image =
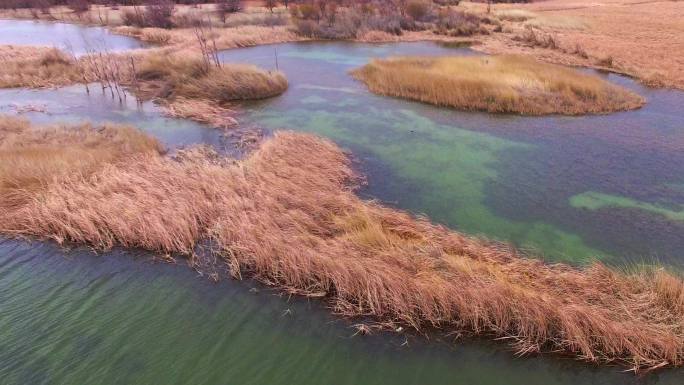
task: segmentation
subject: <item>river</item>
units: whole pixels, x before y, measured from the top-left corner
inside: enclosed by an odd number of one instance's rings
[[[527,117],[460,112],[371,94],[346,73],[374,57],[397,55],[469,55],[475,52],[427,43],[376,45],[341,43],[284,44],[224,51],[222,61],[254,63],[270,69],[276,66],[287,74],[291,86],[283,96],[240,106],[242,124],[265,128],[301,130],[327,136],[352,152],[358,168],[368,176],[368,184],[359,194],[436,220],[458,230],[516,244],[549,260],[579,263],[598,258],[618,266],[654,259],[679,267],[684,263],[684,169],[680,166],[684,160],[684,92],[649,89],[621,76],[600,74],[609,80],[637,91],[649,100],[641,110],[597,116],[577,117]],[[155,262],[152,255],[137,250],[119,250],[97,255],[86,249],[63,250],[50,243],[4,240],[0,242],[0,376],[2,384],[416,384],[682,384],[684,373],[680,368],[637,377],[617,367],[599,367],[556,356],[515,357],[504,345],[478,340],[445,341],[406,334],[355,335],[354,320],[343,320],[330,315],[320,302],[285,297],[251,281],[224,280],[214,284],[185,266]],[[22,114],[35,122],[113,121],[135,125],[158,137],[170,148],[197,143],[226,145],[216,130],[191,122],[163,117],[151,102],[138,106],[131,97],[123,103],[79,85],[56,90],[0,89],[0,112],[12,113],[25,104],[39,104],[43,110]]]

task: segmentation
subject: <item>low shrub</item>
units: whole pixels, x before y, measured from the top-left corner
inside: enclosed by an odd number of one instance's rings
[[[77,14],[81,14],[88,11],[90,8],[90,2],[87,0],[68,0],[67,5],[73,12]]]
[[[175,9],[175,5],[173,1],[169,0],[149,0],[145,9],[144,15],[145,25],[150,27],[165,28],[169,28],[173,27],[172,17]]]
[[[144,14],[142,10],[138,7],[134,7],[131,9],[127,9],[121,12],[122,23],[126,26],[132,26],[141,28],[146,26]]]
[[[300,35],[312,38],[333,39],[353,39],[365,34],[369,31],[377,31],[400,36],[405,30],[416,31],[432,30],[436,33],[455,36],[462,36],[488,33],[488,29],[483,26],[485,20],[475,15],[450,8],[433,6],[431,2],[424,0],[412,0],[406,3],[404,14],[398,7],[385,7],[374,3],[354,4],[341,8],[315,7],[311,4],[303,4],[291,7],[290,13],[295,22],[296,30]]]
[[[425,0],[411,0],[406,4],[406,8],[405,13],[415,21],[421,21],[428,16],[429,11],[432,3]]]

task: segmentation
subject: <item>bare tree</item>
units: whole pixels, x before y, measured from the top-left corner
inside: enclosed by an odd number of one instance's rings
[[[144,18],[145,24],[149,26],[161,28],[170,28],[173,26],[172,17],[175,10],[175,5],[173,1],[169,0],[149,0],[145,9]]]
[[[205,23],[201,23],[194,28],[195,35],[197,39],[202,56],[203,63],[205,71],[208,72],[212,66],[220,68],[221,64],[218,54],[218,50],[212,29],[211,21]]]
[[[265,0],[264,3],[265,7],[269,9],[271,13],[273,13],[273,9],[277,6],[278,2],[277,0]]]
[[[217,0],[217,11],[223,23],[225,23],[227,15],[233,13],[239,12],[243,9],[242,0]]]

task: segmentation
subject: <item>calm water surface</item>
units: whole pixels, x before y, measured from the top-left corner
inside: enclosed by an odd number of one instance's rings
[[[82,55],[88,52],[98,51],[118,52],[138,48],[144,45],[138,40],[130,37],[113,34],[103,27],[85,27],[73,24],[25,20],[0,20],[0,44],[47,46],[60,48],[76,55]]]
[[[89,94],[82,85],[53,89],[28,90],[24,89],[0,89],[0,114],[20,115],[37,124],[61,123],[74,124],[85,122],[100,123],[112,123],[133,125],[156,137],[169,148],[184,146],[200,143],[206,143],[222,148],[221,131],[187,120],[164,117],[161,109],[152,102],[146,102],[141,105],[137,103],[135,97],[130,95],[120,101],[118,97],[112,98],[108,90],[103,93],[99,85],[91,84]]]
[[[292,87],[281,97],[244,106],[243,122],[271,129],[294,129],[326,135],[353,152],[370,183],[362,194],[429,217],[470,234],[482,234],[542,252],[547,259],[581,262],[595,257],[620,264],[655,258],[677,265],[684,261],[682,224],[684,205],[684,151],[683,92],[649,90],[621,77],[602,75],[647,96],[650,104],[642,110],[603,116],[530,118],[457,112],[416,103],[372,95],[346,74],[372,57],[406,54],[472,54],[425,43],[378,45],[312,43],[259,47],[225,52],[222,59],[274,67],[276,56]],[[622,368],[596,367],[557,357],[516,358],[502,346],[481,341],[429,341],[406,335],[355,336],[350,322],[332,317],[319,303],[287,299],[252,282],[223,281],[215,285],[182,265],[155,264],[146,253],[119,250],[99,256],[84,250],[63,251],[50,244],[9,241],[0,242],[0,383],[5,384],[516,384],[683,384],[683,370],[668,370],[642,377],[620,372]],[[163,118],[154,105],[121,104],[93,91],[89,97],[82,86],[56,90],[0,90],[0,112],[11,112],[29,103],[44,103],[47,113],[33,112],[24,115],[37,122],[92,120],[132,123],[161,138],[170,147],[196,142],[221,143],[205,126]]]
[[[371,58],[398,55],[424,55],[473,54],[468,50],[456,50],[425,43],[411,43],[387,45],[333,44],[314,43],[258,47],[223,53],[224,61],[247,61],[269,68],[274,67],[277,54],[279,68],[287,74],[291,87],[283,96],[255,104],[249,107],[242,120],[261,126],[309,131],[327,136],[349,149],[361,160],[361,167],[369,176],[365,194],[413,212],[426,214],[432,219],[468,233],[488,236],[543,254],[546,259],[580,262],[598,258],[613,263],[656,260],[677,265],[684,264],[684,166],[684,92],[647,89],[628,79],[614,75],[599,75],[638,92],[648,98],[648,105],[640,110],[599,116],[569,117],[530,117],[463,112],[369,94],[363,85],[348,77],[348,71],[365,63]]]

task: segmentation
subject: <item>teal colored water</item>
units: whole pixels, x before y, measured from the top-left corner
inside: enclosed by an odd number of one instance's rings
[[[138,48],[144,45],[138,40],[130,37],[113,34],[103,27],[85,27],[73,24],[26,20],[0,20],[0,45],[28,45],[56,47],[79,56],[88,52],[98,51],[117,52]]]
[[[359,166],[368,176],[368,185],[363,194],[432,219],[464,232],[508,242],[550,260],[580,263],[597,259],[616,264],[656,260],[675,265],[684,264],[684,223],[666,210],[677,211],[684,202],[684,191],[679,187],[684,178],[684,116],[681,111],[684,100],[683,92],[648,89],[628,79],[614,75],[596,74],[644,95],[649,103],[640,110],[597,116],[566,117],[562,116],[532,117],[463,112],[371,94],[347,72],[362,65],[372,58],[399,55],[471,55],[474,51],[448,48],[426,43],[406,43],[387,45],[369,45],[346,43],[305,43],[258,47],[223,52],[222,60],[248,62],[274,69],[277,55],[279,69],[287,74],[291,89],[280,97],[247,106],[242,117],[244,122],[273,129],[293,129],[316,133],[329,137],[348,149],[360,160]],[[593,208],[572,204],[573,197],[592,192],[632,199],[640,204],[609,204]],[[671,208],[656,211],[653,207]]]
[[[682,384],[682,371],[666,371],[642,378],[622,372],[620,368],[597,368],[570,360],[553,357],[514,358],[511,353],[492,343],[465,340],[455,343],[405,335],[386,335],[356,336],[351,322],[334,318],[316,302],[289,300],[255,283],[226,280],[216,284],[198,276],[186,266],[154,263],[146,254],[132,251],[116,251],[99,256],[80,249],[65,253],[50,245],[0,241],[0,382],[4,385],[71,385],[75,384],[134,385],[312,384],[359,385],[402,384],[505,385],[648,384],[671,385]]]
[[[682,223],[671,216],[683,203],[684,118],[681,113],[684,92],[646,89],[622,77],[602,75],[646,95],[650,104],[641,110],[603,116],[534,118],[458,112],[370,94],[346,72],[376,56],[411,54],[473,54],[468,50],[446,48],[426,43],[379,45],[309,43],[249,48],[222,53],[224,60],[256,63],[271,69],[277,63],[290,79],[290,89],[278,98],[242,106],[241,120],[246,124],[274,129],[294,129],[326,135],[351,152],[360,171],[367,175],[368,184],[360,194],[431,218],[467,233],[491,237],[541,251],[547,259],[581,262],[598,256],[618,265],[642,258],[659,258],[676,265],[684,261]],[[320,302],[290,299],[253,282],[226,280],[214,284],[185,266],[153,262],[147,253],[121,249],[98,256],[82,249],[63,251],[48,243],[0,240],[0,385],[47,384],[270,384],[461,384],[465,385],[684,384],[683,370],[667,370],[639,377],[615,367],[598,367],[555,356],[516,357],[501,344],[477,340],[450,341],[405,334],[355,335],[354,321],[331,316]],[[154,105],[117,101],[79,86],[56,90],[0,90],[0,112],[16,112],[18,107],[34,103],[45,105],[45,111],[24,114],[35,122],[77,121],[83,119],[131,123],[159,137],[170,147],[202,142],[220,146],[223,142],[215,131],[193,123],[164,118]]]

